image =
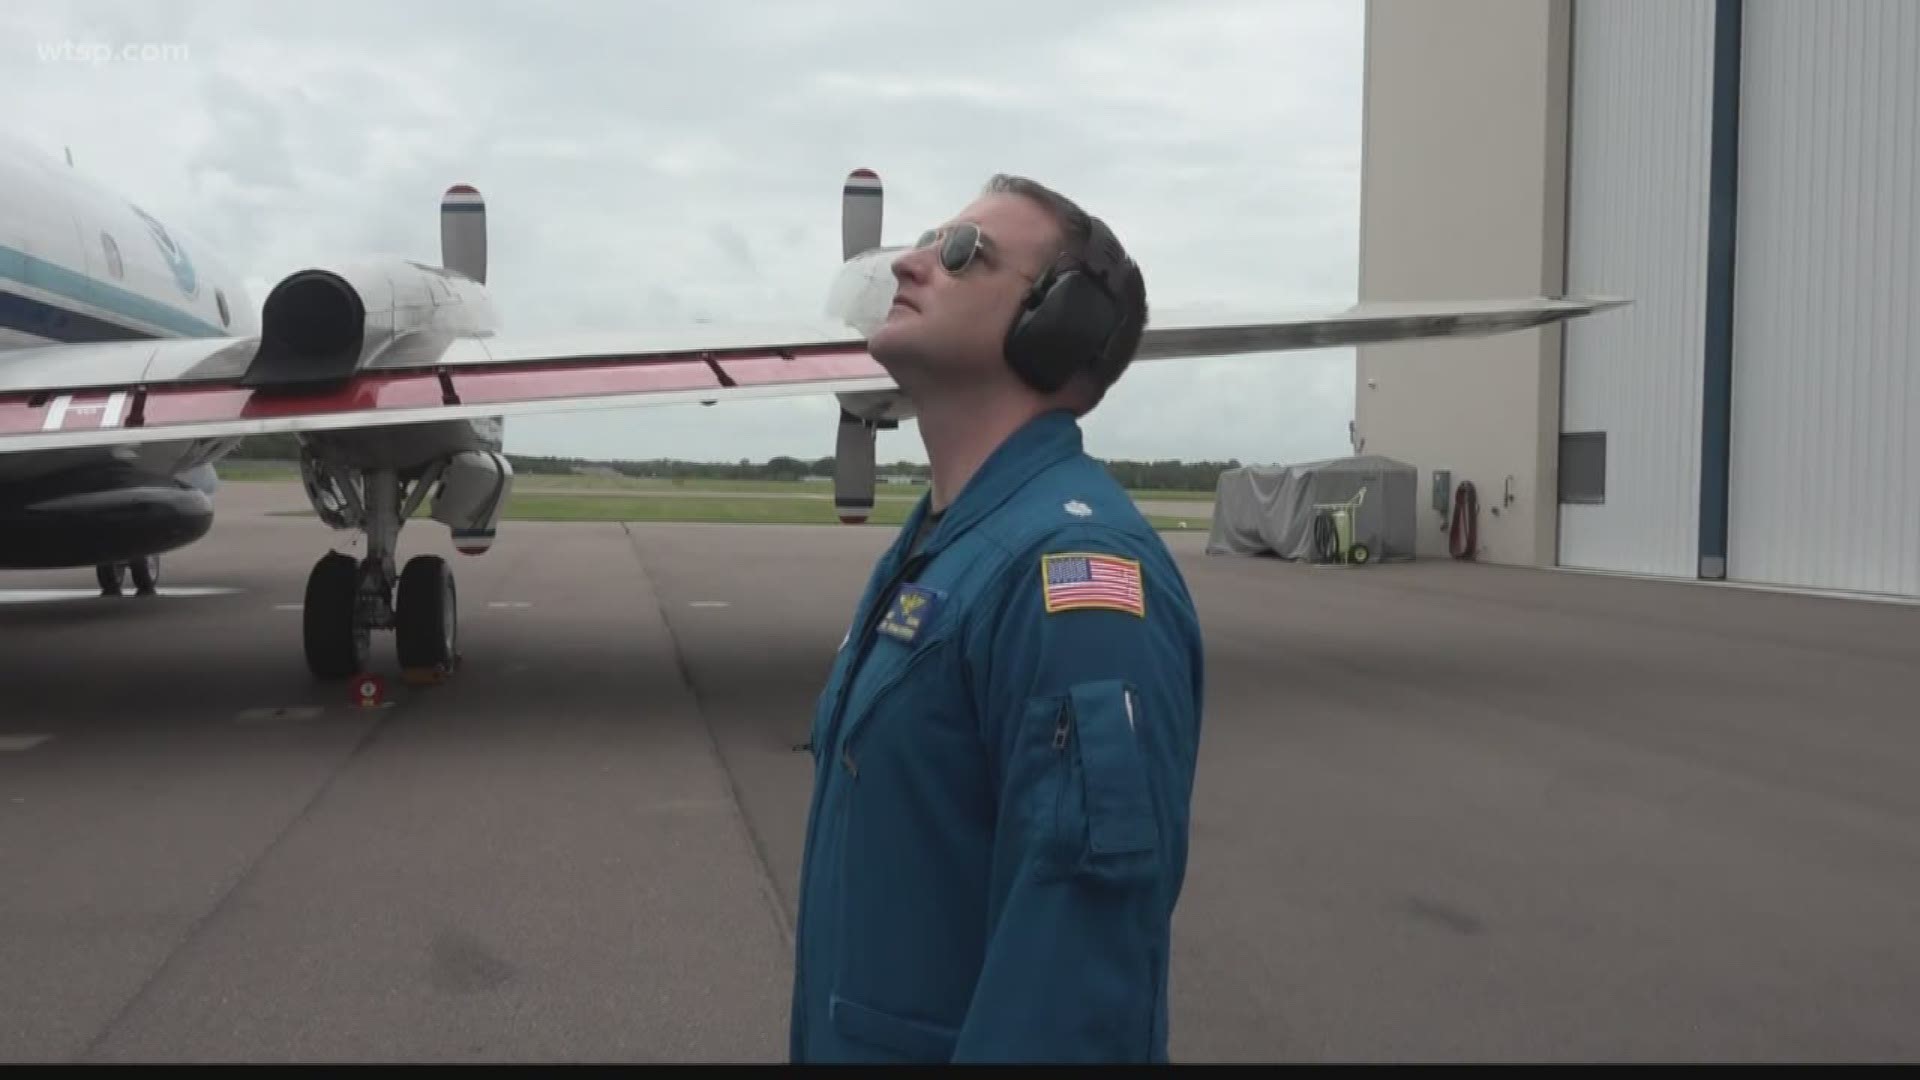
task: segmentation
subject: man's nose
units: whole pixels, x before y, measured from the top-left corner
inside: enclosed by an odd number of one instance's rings
[[[892,262],[891,270],[899,283],[903,284],[910,283],[923,283],[927,278],[929,271],[926,261],[929,252],[928,248],[913,248],[904,252]]]

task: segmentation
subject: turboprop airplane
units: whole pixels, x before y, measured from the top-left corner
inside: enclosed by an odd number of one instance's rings
[[[105,592],[129,576],[141,592],[155,588],[158,556],[201,539],[213,525],[214,464],[249,434],[297,433],[305,492],[324,525],[366,538],[361,559],[331,549],[312,566],[302,612],[305,659],[315,677],[338,680],[368,670],[373,631],[394,630],[399,664],[411,676],[441,677],[458,662],[456,586],[446,559],[424,553],[396,567],[398,533],[432,493],[430,517],[448,527],[457,551],[476,556],[490,549],[513,476],[502,441],[506,415],[806,395],[837,397],[835,501],[842,522],[864,523],[873,508],[875,433],[913,415],[910,405],[864,347],[893,300],[892,262],[904,248],[882,246],[882,182],[871,170],[853,170],[842,186],[842,264],[828,291],[826,322],[792,326],[695,326],[684,331],[522,336],[501,331],[489,298],[485,201],[473,187],[456,183],[442,195],[439,265],[384,254],[310,266],[282,278],[266,295],[257,315],[240,281],[192,238],[68,166],[17,145],[0,147],[0,570],[93,566]],[[1210,321],[1159,318],[1143,332],[1140,362],[1504,333],[1588,314],[1623,301],[1535,298],[1522,300],[1368,304],[1308,317]]]

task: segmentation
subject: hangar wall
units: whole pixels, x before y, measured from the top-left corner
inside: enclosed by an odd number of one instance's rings
[[[1727,572],[1733,578],[1839,589],[1920,595],[1920,315],[1920,212],[1920,5],[1908,0],[1747,0],[1744,13]]]
[[[1920,318],[1911,313],[1920,289],[1920,8],[1910,0],[1492,0],[1428,5],[1417,0],[1368,0],[1360,294],[1366,299],[1594,292],[1627,294],[1634,304],[1564,328],[1480,342],[1408,343],[1359,349],[1355,434],[1365,448],[1419,465],[1424,487],[1437,467],[1480,487],[1482,560],[1920,596]],[[1422,556],[1447,553],[1423,498]],[[1517,476],[1520,498],[1508,505],[1501,487]]]
[[[1370,0],[1367,10],[1359,298],[1365,300],[1475,298],[1561,292],[1563,269],[1567,0]],[[1450,471],[1452,484],[1469,479],[1479,494],[1479,558],[1528,564],[1553,559],[1557,518],[1555,492],[1561,329],[1555,327],[1472,341],[1403,343],[1358,348],[1354,438],[1357,451],[1393,457],[1419,468],[1418,555],[1444,557],[1449,551],[1445,520],[1428,498],[1435,469]]]

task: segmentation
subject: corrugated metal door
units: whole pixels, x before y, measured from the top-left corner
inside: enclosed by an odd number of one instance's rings
[[[1920,5],[1908,0],[1747,0],[1744,11],[1729,513],[1729,577],[1753,582],[1920,595],[1920,319],[1912,311],[1920,302],[1920,105]]]
[[[1563,436],[1559,562],[1571,567],[1692,576],[1697,562],[1703,330],[1705,314],[1714,0],[1628,0],[1574,5],[1569,181],[1568,290],[1571,294],[1604,293],[1632,297],[1627,308],[1568,324],[1561,425]],[[1597,478],[1581,457],[1589,453],[1604,465]]]

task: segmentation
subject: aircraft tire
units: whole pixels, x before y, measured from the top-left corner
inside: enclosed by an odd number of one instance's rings
[[[400,665],[405,671],[445,672],[451,670],[457,658],[457,595],[453,572],[444,559],[433,555],[419,555],[410,560],[403,569],[397,591],[396,616],[396,643]]]
[[[129,566],[133,583],[139,595],[155,595],[160,572],[160,560],[156,554],[131,562]]]
[[[345,679],[365,669],[370,647],[370,632],[355,625],[359,569],[355,559],[337,552],[330,552],[315,563],[308,580],[303,607],[303,632],[305,655],[310,671],[318,678],[330,680]]]

